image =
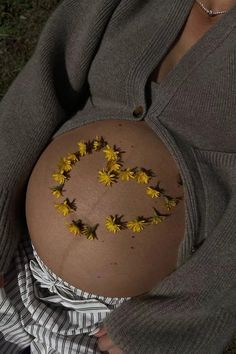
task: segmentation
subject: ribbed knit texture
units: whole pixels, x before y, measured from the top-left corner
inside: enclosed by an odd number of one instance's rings
[[[2,189],[10,190],[9,199],[12,193],[21,201],[21,206],[16,207],[16,213],[8,215],[8,220],[3,218],[4,227],[0,241],[1,246],[0,271],[6,271],[16,248],[24,218],[24,206],[25,190],[29,176],[35,163],[50,140],[54,132],[61,124],[72,116],[75,111],[81,109],[87,94],[87,90],[83,90],[91,61],[96,49],[99,44],[108,20],[119,1],[100,1],[95,3],[87,1],[70,1],[63,2],[52,15],[44,27],[33,55],[10,87],[0,104],[0,164],[1,168],[0,179],[0,185]]]
[[[195,0],[112,0],[63,0],[50,17],[41,34],[33,55],[12,84],[0,105],[0,273],[7,271],[26,226],[24,207],[27,182],[34,166],[42,152],[52,139],[69,130],[97,120],[114,119],[144,120],[165,143],[180,169],[183,181],[186,215],[185,236],[179,247],[178,268],[147,294],[133,298],[116,309],[106,318],[105,325],[112,340],[127,354],[165,354],[169,353],[190,354],[221,354],[236,332],[236,171],[236,121],[235,117],[236,95],[235,59],[236,55],[236,5],[231,9],[195,44],[160,83],[150,83],[149,76],[171,47],[184,24]],[[133,111],[140,104],[144,109],[142,117],[134,117]]]

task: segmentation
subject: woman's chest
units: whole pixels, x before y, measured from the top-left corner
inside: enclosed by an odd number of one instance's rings
[[[236,103],[236,91],[235,80],[236,74],[235,67],[235,51],[230,48],[224,50],[220,47],[216,50],[199,65],[195,64],[193,53],[197,53],[198,47],[201,47],[201,38],[215,23],[209,23],[198,14],[199,9],[193,8],[182,30],[168,53],[152,73],[150,79],[157,82],[153,95],[156,101],[155,106],[161,113],[160,119],[164,125],[189,141],[189,143],[203,149],[213,150],[216,149],[220,150],[223,143],[225,151],[235,151],[234,137],[234,132],[236,128],[233,117]],[[169,87],[172,75],[175,81],[173,84],[175,92],[173,97],[170,93],[165,97],[166,93],[165,86]],[[180,78],[177,71],[186,77],[183,83],[179,86]],[[191,73],[187,75],[190,65],[192,65]],[[228,137],[227,141],[223,140],[226,135]],[[215,62],[211,61],[215,54]],[[230,42],[230,35],[227,41]],[[205,49],[207,54],[208,48]]]
[[[219,18],[216,17],[212,18],[206,16],[199,7],[198,4],[194,4],[190,12],[188,17],[171,46],[168,49],[164,56],[159,63],[150,76],[151,80],[161,83],[165,78],[178,64],[184,57],[192,47],[198,43],[207,31],[209,31],[211,27],[215,25]]]
[[[139,41],[126,29],[126,23],[122,23],[121,32],[112,32],[112,26],[108,26],[98,51],[92,63],[88,77],[93,107],[104,108],[114,107],[118,111],[131,110],[138,106],[143,106],[143,117],[152,115],[160,119],[166,127],[186,138],[190,144],[206,149],[214,149],[225,141],[217,132],[221,131],[230,136],[226,143],[226,150],[233,149],[234,142],[233,133],[235,126],[234,114],[236,101],[235,60],[235,30],[233,30],[233,19],[229,17],[220,25],[216,23],[211,27],[209,23],[198,22],[199,18],[192,14],[198,10],[193,10],[180,27],[180,22],[177,18],[175,31],[168,31],[175,20],[170,13],[168,19],[146,17],[138,13],[133,19],[133,26],[138,37]],[[161,82],[156,85],[155,91],[151,93],[151,80]],[[141,26],[137,23],[140,16]],[[122,91],[126,96],[121,95]]]

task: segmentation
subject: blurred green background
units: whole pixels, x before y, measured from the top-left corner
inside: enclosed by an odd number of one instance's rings
[[[32,54],[38,40],[38,38],[45,23],[50,15],[62,0],[0,0],[0,79],[0,100],[3,97],[11,83],[23,67]],[[234,341],[222,354],[236,354],[236,335]]]
[[[40,33],[45,22],[61,0],[0,0],[0,79],[0,101],[13,80],[30,57],[36,45]]]

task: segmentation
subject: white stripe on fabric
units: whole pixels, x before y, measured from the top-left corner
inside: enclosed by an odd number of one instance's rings
[[[123,302],[128,301],[131,297],[123,298],[111,298],[85,292],[79,289],[74,287],[55,275],[42,261],[37,254],[27,233],[18,248],[13,262],[7,274],[5,274],[5,287],[0,289],[0,353],[19,354],[25,348],[30,345],[31,353],[48,354],[71,353],[90,354],[99,354],[101,353],[97,347],[97,337],[87,335],[99,326],[109,313]]]

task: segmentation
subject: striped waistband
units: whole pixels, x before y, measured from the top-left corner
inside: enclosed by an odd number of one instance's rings
[[[101,312],[101,306],[104,302],[104,310],[110,311],[107,307],[107,305],[118,305],[122,303],[127,300],[131,299],[131,297],[108,297],[102,296],[95,294],[86,292],[75,287],[62,279],[54,273],[43,262],[40,258],[32,244],[33,253],[35,257],[35,260],[30,260],[30,268],[32,272],[33,277],[35,278],[42,288],[46,288],[53,294],[47,299],[51,302],[58,303],[59,297],[64,306],[75,304],[83,303],[86,298],[88,306],[94,305],[99,301],[99,309]]]

